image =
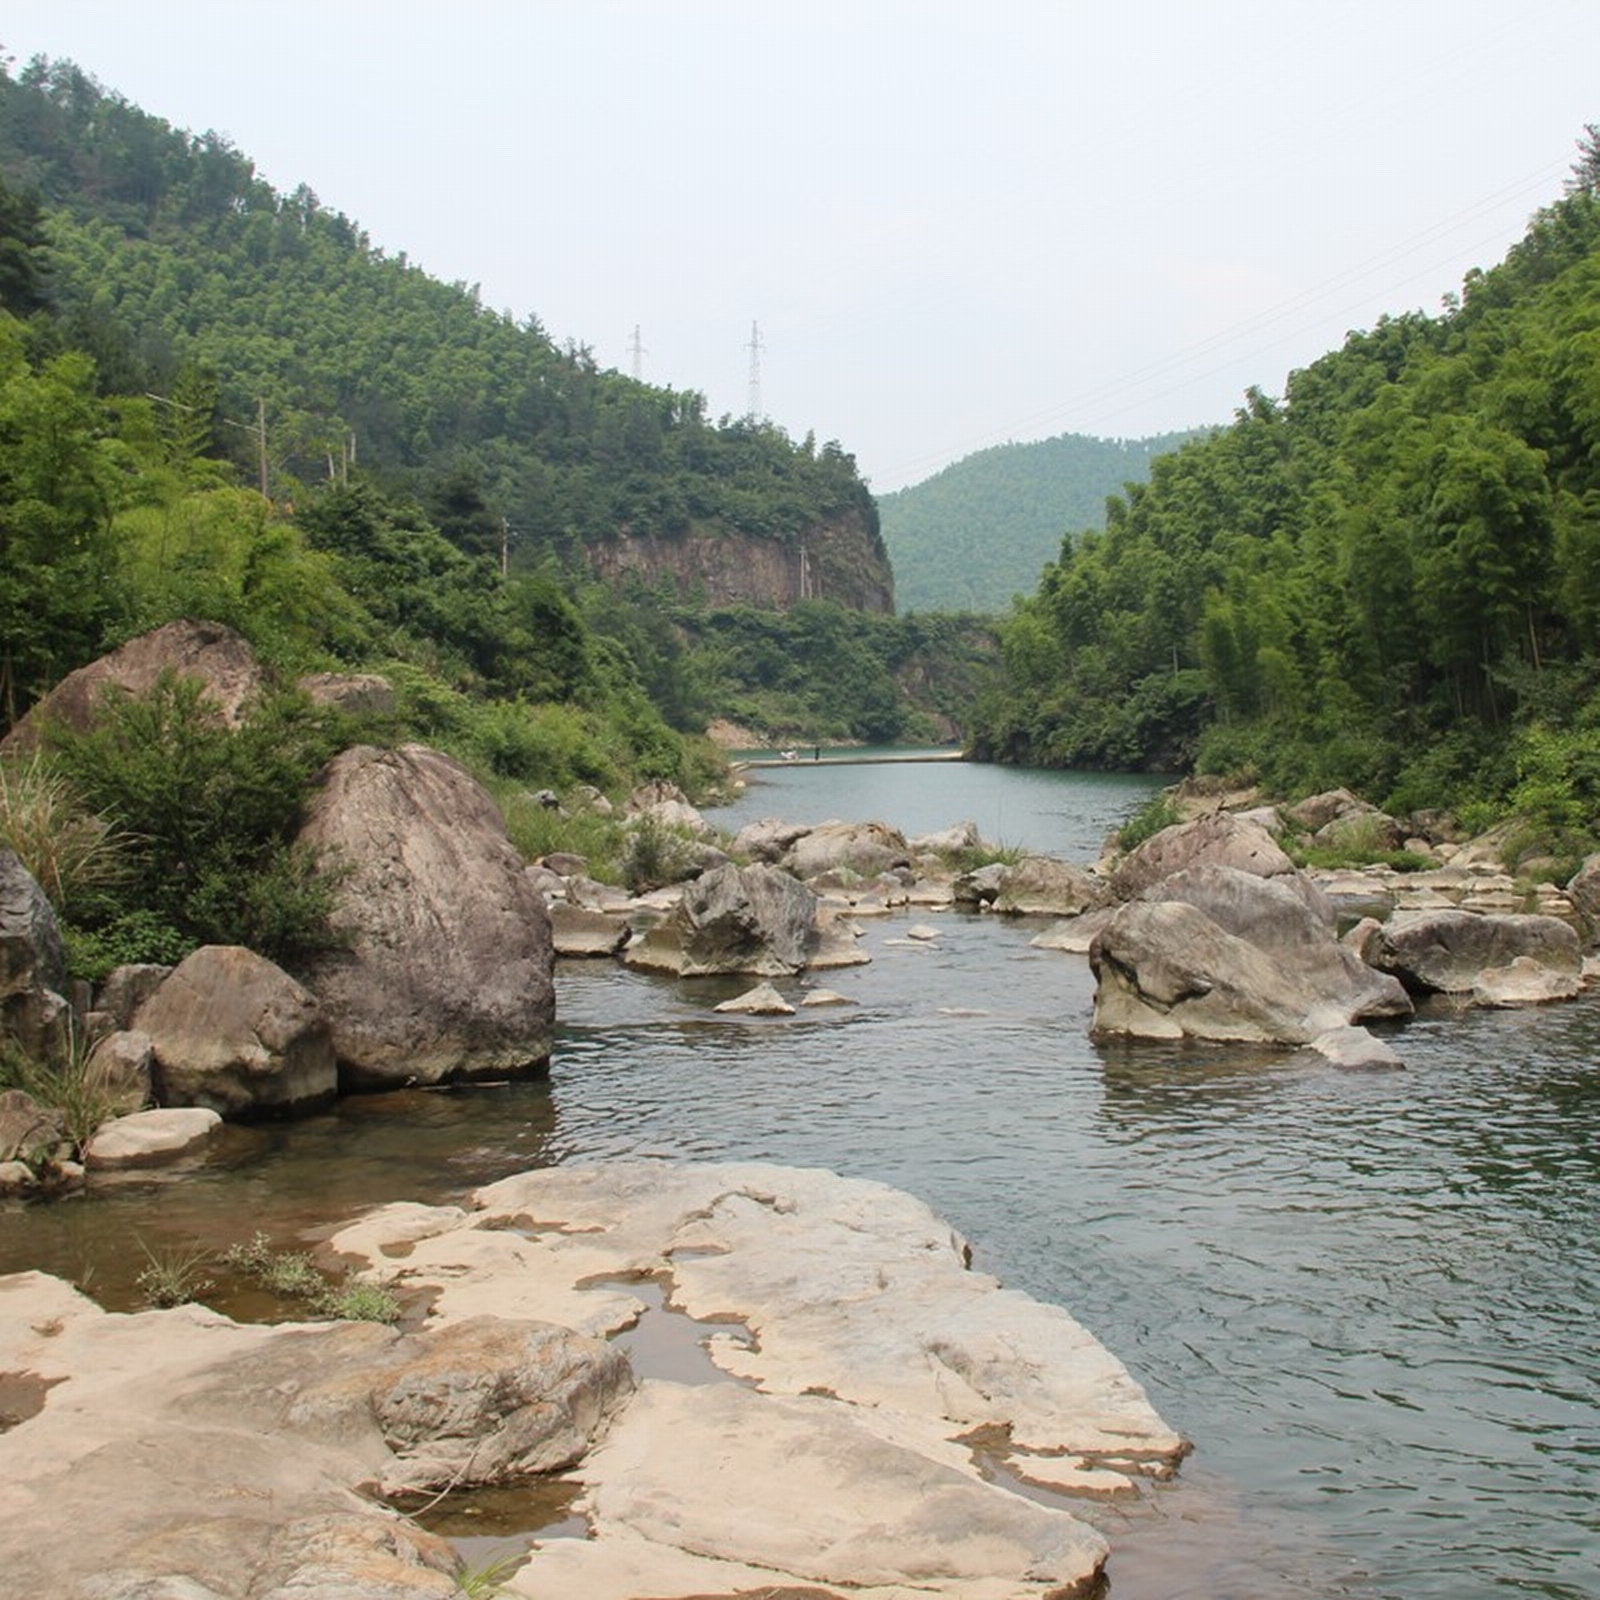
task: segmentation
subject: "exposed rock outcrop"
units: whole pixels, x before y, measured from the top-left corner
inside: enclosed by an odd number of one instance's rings
[[[734,533],[665,535],[637,533],[624,529],[587,545],[585,553],[595,573],[610,583],[635,578],[651,588],[670,584],[684,600],[698,595],[711,605],[745,604],[786,611],[803,599],[827,599],[854,610],[886,614],[894,611],[893,575],[877,526],[875,510],[846,510],[811,526],[792,539],[760,538]]]
[[[560,1328],[490,1320],[408,1335],[369,1324],[247,1327],[195,1306],[131,1316],[107,1314],[57,1280],[31,1273],[0,1279],[0,1371],[26,1375],[35,1397],[27,1415],[0,1434],[0,1472],[10,1513],[0,1521],[0,1567],[12,1592],[89,1598],[336,1596],[341,1600],[449,1600],[461,1562],[447,1546],[355,1496],[357,1486],[378,1483],[393,1491],[430,1484],[502,1482],[572,1462],[590,1446],[633,1386],[623,1353]]]
[[[332,761],[312,799],[300,840],[339,873],[334,924],[349,940],[348,948],[317,957],[303,976],[329,1018],[343,1087],[365,1089],[540,1071],[547,1061],[555,1011],[548,912],[489,795],[457,761],[415,744],[393,751],[357,746]]]
[[[67,1009],[59,991],[65,986],[66,959],[57,918],[47,897],[13,850],[0,846],[0,1029],[33,1055],[58,1054],[65,1046]]]
[[[1413,992],[1471,995],[1486,971],[1522,962],[1520,987],[1526,992],[1530,964],[1543,968],[1565,993],[1544,996],[1566,998],[1577,993],[1581,980],[1581,951],[1576,933],[1570,925],[1550,916],[1477,914],[1460,910],[1440,910],[1431,912],[1399,913],[1384,926],[1370,958],[1378,969],[1395,974]]]
[[[828,821],[807,830],[790,844],[781,861],[786,870],[802,881],[830,873],[848,872],[866,878],[912,865],[912,853],[902,833],[880,822],[859,823]]]
[[[1170,875],[1192,865],[1212,864],[1231,868],[1267,878],[1289,874],[1295,871],[1293,863],[1261,824],[1227,813],[1217,813],[1165,828],[1132,850],[1115,868],[1110,884],[1117,899],[1132,899]]]
[[[1047,857],[1031,856],[1003,869],[992,905],[993,911],[1003,914],[1071,917],[1099,908],[1110,900],[1110,891],[1105,883],[1077,865]]]

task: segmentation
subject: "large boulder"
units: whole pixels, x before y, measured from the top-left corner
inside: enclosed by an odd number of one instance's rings
[[[333,923],[348,939],[348,947],[319,956],[303,975],[329,1018],[343,1086],[360,1089],[492,1077],[542,1070],[548,1061],[555,1010],[549,915],[491,797],[461,765],[439,752],[414,745],[391,751],[356,746],[332,761],[313,796],[299,840],[339,872]]]
[[[397,700],[392,684],[382,675],[371,673],[338,673],[325,672],[304,675],[297,680],[296,687],[316,704],[328,707],[349,716],[383,717],[392,715],[396,711]]]
[[[829,873],[850,873],[866,878],[911,865],[913,855],[902,833],[880,822],[853,823],[829,820],[809,830],[791,845],[782,864],[799,879],[810,879]]]
[[[1143,899],[1122,906],[1094,939],[1089,958],[1097,979],[1093,1027],[1096,1034],[1306,1044],[1332,1029],[1366,1019],[1407,1015],[1412,1005],[1399,981],[1374,971],[1334,938],[1331,917],[1302,878],[1266,879],[1238,869],[1209,866],[1174,875]]]
[[[331,1033],[314,995],[269,960],[241,946],[205,946],[185,958],[138,1013],[138,1032],[148,1036],[157,1100],[166,1107],[204,1107],[228,1118],[312,1108],[334,1097],[338,1084]]]
[[[1261,824],[1229,813],[1220,813],[1167,827],[1143,842],[1118,864],[1110,879],[1113,892],[1118,899],[1133,899],[1172,874],[1190,866],[1209,864],[1233,868],[1265,879],[1294,873],[1293,863]]]
[[[180,620],[130,640],[112,652],[71,673],[34,706],[0,742],[0,754],[27,751],[38,746],[41,729],[55,722],[80,732],[94,725],[102,697],[108,693],[147,694],[165,673],[181,679],[199,679],[206,700],[227,725],[237,725],[266,684],[266,677],[247,640],[221,623]]]
[[[811,964],[820,944],[817,894],[787,873],[762,864],[741,868],[730,863],[707,873],[686,888],[674,911],[636,938],[623,953],[627,965],[685,976],[740,974],[768,977],[794,974]]]
[[[1529,963],[1567,981],[1559,986],[1565,993],[1545,992],[1543,998],[1566,998],[1576,993],[1581,980],[1582,958],[1578,936],[1568,923],[1547,915],[1485,914],[1456,910],[1436,911],[1398,914],[1387,923],[1369,957],[1378,969],[1396,975],[1411,992],[1470,995],[1480,986],[1487,971],[1517,967],[1522,980],[1515,986],[1527,994]]]
[[[1048,857],[1030,856],[1007,868],[1000,876],[999,887],[991,906],[996,913],[1026,915],[1075,916],[1107,904],[1110,897],[1107,885],[1084,869],[1074,864]]]

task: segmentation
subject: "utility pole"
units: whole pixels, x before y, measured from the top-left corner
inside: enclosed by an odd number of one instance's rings
[[[628,346],[631,358],[631,376],[636,381],[642,381],[642,358],[647,352],[642,345],[640,327],[636,323]]]
[[[260,494],[264,500],[269,498],[267,443],[265,408],[264,398],[258,398],[257,431]]]
[[[757,323],[753,319],[748,347],[749,355],[749,365],[747,417],[751,423],[759,422],[762,416],[760,354],[763,347]]]

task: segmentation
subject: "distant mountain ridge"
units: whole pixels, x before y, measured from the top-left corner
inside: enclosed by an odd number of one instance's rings
[[[1063,536],[1102,526],[1106,499],[1129,483],[1146,481],[1152,459],[1176,449],[1201,429],[1128,440],[1065,434],[1038,442],[1005,444],[969,455],[921,483],[877,497],[881,528],[895,574],[896,593],[901,611],[1004,612],[1014,596],[1034,591],[1044,564],[1058,557]]]

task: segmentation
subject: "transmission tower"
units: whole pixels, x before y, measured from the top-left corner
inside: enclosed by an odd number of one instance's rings
[[[636,381],[642,381],[642,364],[644,355],[648,353],[642,345],[640,327],[636,323],[628,347],[631,359],[631,376]]]
[[[762,418],[760,355],[763,348],[757,322],[752,321],[749,345],[749,366],[747,416],[749,421],[758,422]]]

